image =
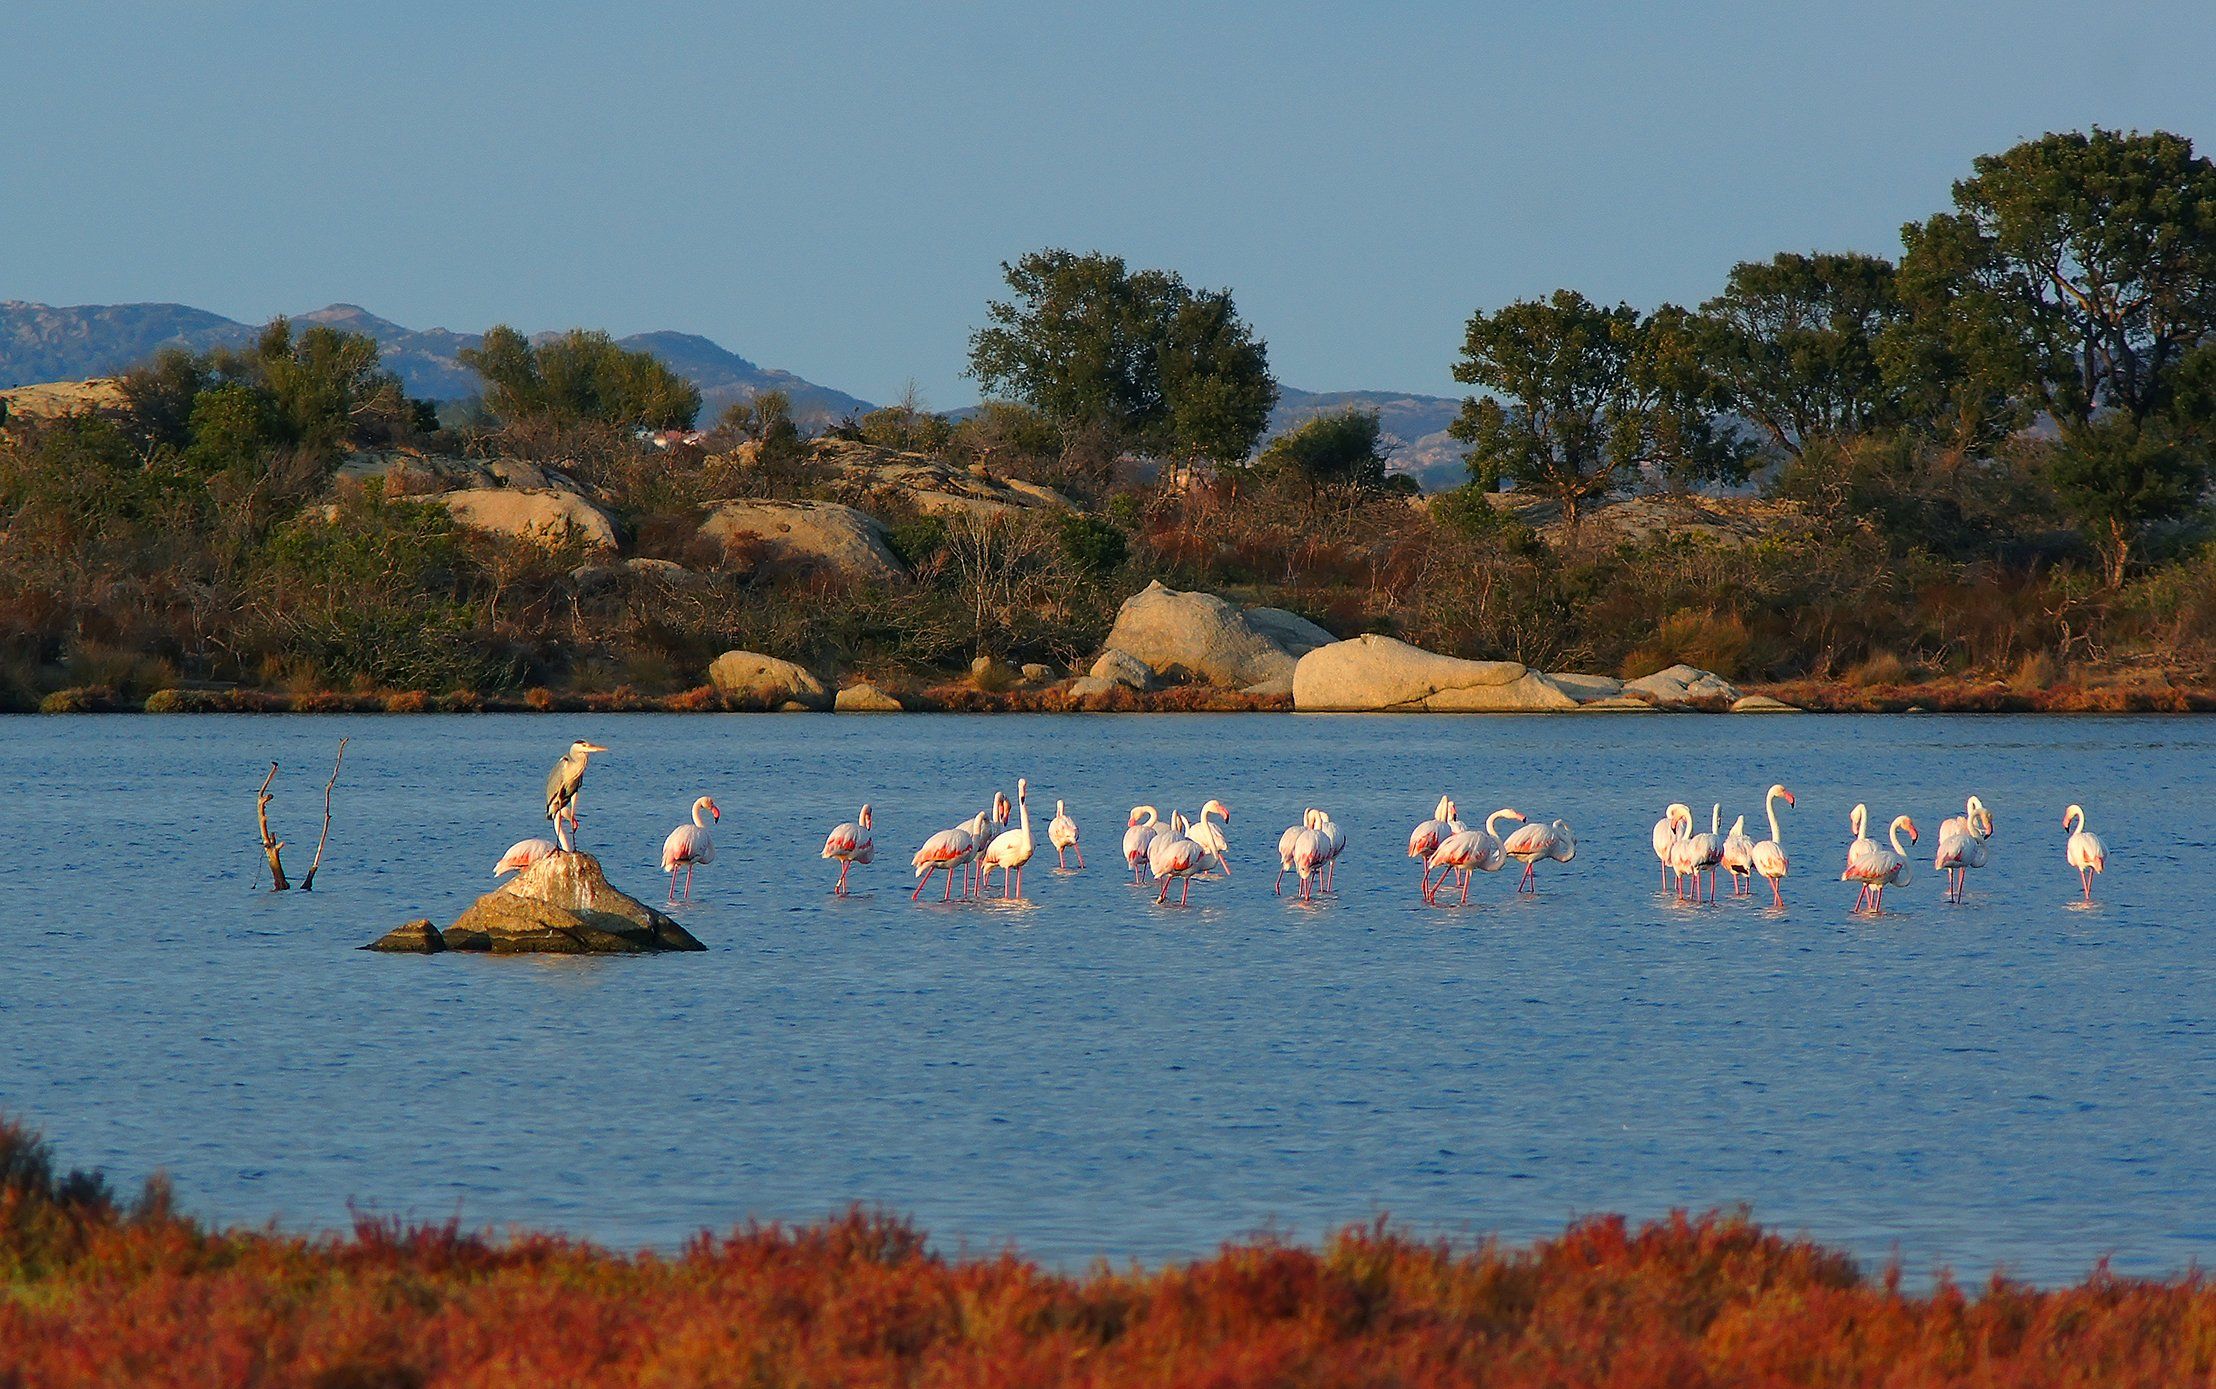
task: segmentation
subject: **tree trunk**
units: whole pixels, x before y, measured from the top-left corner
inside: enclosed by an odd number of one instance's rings
[[[281,861],[281,853],[284,843],[276,838],[270,828],[267,815],[267,805],[273,798],[268,789],[278,770],[278,763],[273,761],[269,772],[257,793],[257,816],[262,846],[271,874],[273,891],[286,891],[291,887]]]

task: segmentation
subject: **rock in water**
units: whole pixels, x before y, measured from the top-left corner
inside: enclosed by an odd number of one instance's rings
[[[579,851],[542,858],[472,904],[453,925],[435,936],[447,950],[501,953],[640,953],[704,950],[704,946],[673,919],[611,886],[597,858]],[[395,930],[372,948],[398,950],[431,949],[426,945],[387,943],[416,939],[429,930],[428,922],[416,922]]]
[[[428,918],[421,918],[403,924],[372,943],[360,948],[367,950],[394,953],[416,953],[429,954],[445,952],[447,947],[442,935]]]

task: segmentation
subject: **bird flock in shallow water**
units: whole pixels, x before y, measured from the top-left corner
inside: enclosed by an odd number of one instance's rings
[[[1435,906],[1451,888],[1456,905],[1467,904],[1474,874],[1500,871],[1512,860],[1522,865],[1517,894],[1536,894],[1539,864],[1572,862],[1579,846],[1564,819],[1533,820],[1511,806],[1496,809],[1475,826],[1463,822],[1454,798],[1444,795],[1409,835],[1407,854],[1420,864],[1421,899]],[[1775,909],[1784,907],[1782,884],[1790,872],[1778,810],[1798,806],[1789,788],[1773,783],[1762,798],[1768,837],[1754,840],[1742,814],[1725,830],[1721,802],[1713,802],[1705,831],[1687,802],[1671,802],[1653,828],[1652,844],[1666,889],[1681,903],[1696,905],[1716,899],[1718,869],[1731,875],[1733,897],[1753,897],[1755,878],[1765,880]],[[1028,806],[1028,779],[1018,779],[1014,802],[997,790],[975,816],[930,835],[912,855],[913,901],[920,901],[934,874],[943,875],[941,902],[989,896],[993,871],[1001,873],[1000,899],[1022,899],[1025,871],[1036,851]],[[1120,846],[1134,886],[1156,885],[1156,903],[1187,905],[1196,878],[1230,878],[1230,808],[1212,797],[1191,817],[1173,809],[1167,821],[1153,804],[1132,807]],[[1910,855],[1922,837],[1911,815],[1896,815],[1874,839],[1867,805],[1854,805],[1841,881],[1858,884],[1854,913],[1882,913],[1886,891],[1908,883]],[[1349,842],[1325,809],[1311,807],[1279,836],[1275,894],[1283,895],[1287,875],[1295,877],[1299,901],[1336,891],[1336,866]],[[571,745],[546,780],[545,812],[555,836],[518,841],[494,864],[496,877],[575,848],[578,801],[590,757],[607,748],[581,739]],[[1950,904],[1967,899],[1969,871],[1986,867],[1995,818],[1979,797],[1971,794],[1962,813],[1940,822],[1933,864]],[[722,814],[713,798],[702,795],[664,841],[659,866],[670,879],[670,901],[690,900],[694,871],[714,861],[713,827]],[[874,862],[873,807],[864,803],[855,818],[830,830],[819,856],[840,865],[832,894],[847,896],[851,870]],[[2107,846],[2087,828],[2085,810],[2073,802],[2063,814],[2064,857],[2091,903],[2094,879],[2107,868]],[[1045,834],[1061,870],[1085,868],[1078,823],[1060,799]]]

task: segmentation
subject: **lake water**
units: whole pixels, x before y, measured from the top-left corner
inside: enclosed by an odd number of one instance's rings
[[[1750,1204],[1758,1217],[1882,1261],[2064,1280],[2106,1254],[2123,1270],[2164,1274],[2216,1254],[2216,917],[2209,886],[2216,721],[2175,718],[1020,716],[629,716],[551,717],[10,718],[0,741],[7,967],[0,979],[0,1108],[43,1128],[62,1156],[125,1180],[166,1167],[190,1210],[217,1220],[341,1227],[355,1208],[663,1245],[750,1217],[811,1218],[860,1200],[911,1214],[947,1249],[1018,1245],[1051,1262],[1194,1255],[1264,1227],[1306,1236],[1384,1211],[1426,1233],[1542,1236],[1578,1213]],[[597,959],[382,956],[353,949],[410,916],[455,917],[510,841],[540,831],[541,780],[572,736],[610,744],[586,783],[583,841],[633,893],[659,901],[658,844],[698,793],[719,799],[718,855],[682,916],[709,954]],[[1021,905],[910,905],[907,855],[1027,773],[1038,836],[1061,796],[1082,821],[1091,869],[1060,875],[1043,848]],[[1759,817],[1770,780],[1790,785],[1788,906],[1676,907],[1660,889],[1648,831],[1670,798]],[[1466,910],[1422,905],[1405,837],[1445,790],[1472,820],[1500,803],[1573,824],[1581,850],[1518,901],[1512,872],[1478,879]],[[1117,843],[1133,802],[1192,808],[1212,794],[1231,804],[1234,877],[1196,883],[1190,909],[1160,908],[1121,871]],[[1914,878],[1870,921],[1837,877],[1853,801],[1925,828]],[[314,895],[264,891],[251,796],[271,757],[284,763],[272,812],[298,875],[313,844],[333,744],[351,734],[331,847]],[[1351,836],[1335,897],[1310,906],[1271,896],[1276,836],[1308,804],[1326,805]],[[1966,906],[1944,906],[1928,854],[1939,821],[1978,791],[1999,827]],[[881,857],[839,901],[817,847],[868,798]],[[2061,807],[2081,799],[2113,855],[2090,910],[2062,858]]]

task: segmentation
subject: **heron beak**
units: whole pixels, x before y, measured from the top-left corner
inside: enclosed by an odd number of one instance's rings
[[[584,750],[589,753],[603,753],[609,750],[607,747],[594,743],[584,743]]]

